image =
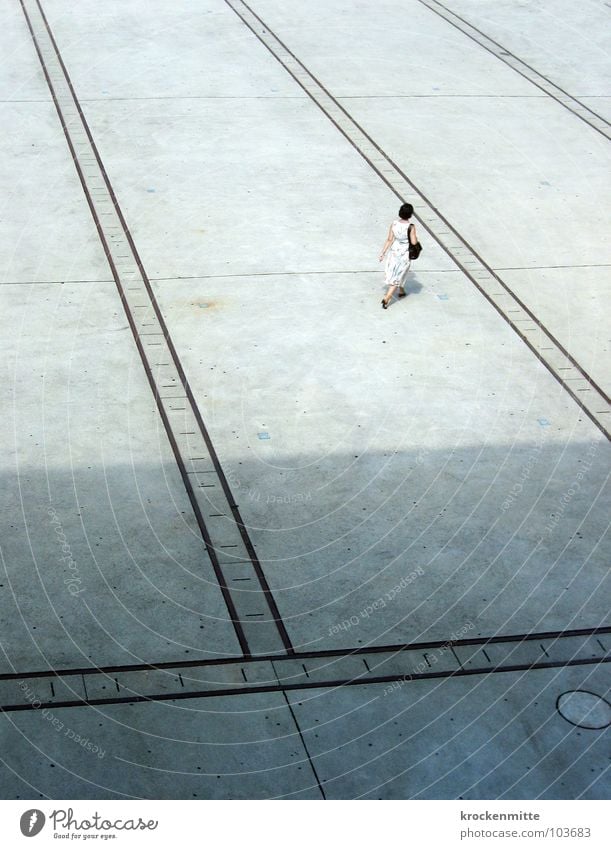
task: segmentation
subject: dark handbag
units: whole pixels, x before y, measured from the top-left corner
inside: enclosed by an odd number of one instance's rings
[[[409,240],[409,259],[413,260],[417,259],[422,251],[422,246],[418,240],[414,245]],[[409,239],[409,233],[410,235],[412,224],[408,229],[408,241]]]

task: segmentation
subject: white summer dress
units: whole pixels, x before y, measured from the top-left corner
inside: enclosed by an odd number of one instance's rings
[[[394,236],[394,240],[387,253],[385,264],[385,285],[402,287],[406,276],[410,268],[409,249],[409,242],[408,229],[411,222],[398,219],[392,223],[392,232]]]

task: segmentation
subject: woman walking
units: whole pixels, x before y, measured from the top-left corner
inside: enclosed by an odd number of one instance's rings
[[[415,245],[417,241],[416,228],[409,220],[413,214],[413,205],[405,203],[399,208],[399,218],[393,221],[389,229],[388,235],[379,258],[380,262],[386,257],[385,268],[385,283],[388,288],[385,296],[382,300],[382,307],[386,310],[397,289],[399,298],[405,297],[404,282],[410,267],[409,244]]]

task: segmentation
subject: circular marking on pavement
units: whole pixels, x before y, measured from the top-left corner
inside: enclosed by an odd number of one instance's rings
[[[557,700],[556,707],[562,717],[570,723],[578,727],[593,730],[603,729],[611,725],[611,705],[606,699],[592,692],[583,690],[572,690],[561,694]]]

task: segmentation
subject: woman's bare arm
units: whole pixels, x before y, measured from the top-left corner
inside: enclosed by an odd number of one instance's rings
[[[388,235],[381,252],[379,259],[379,261],[382,261],[388,249],[394,240],[394,236],[392,230],[392,223],[389,228]]]
[[[409,230],[410,236],[409,236],[411,245],[415,245],[417,243],[418,239],[417,240],[416,228],[414,224],[411,224]]]

